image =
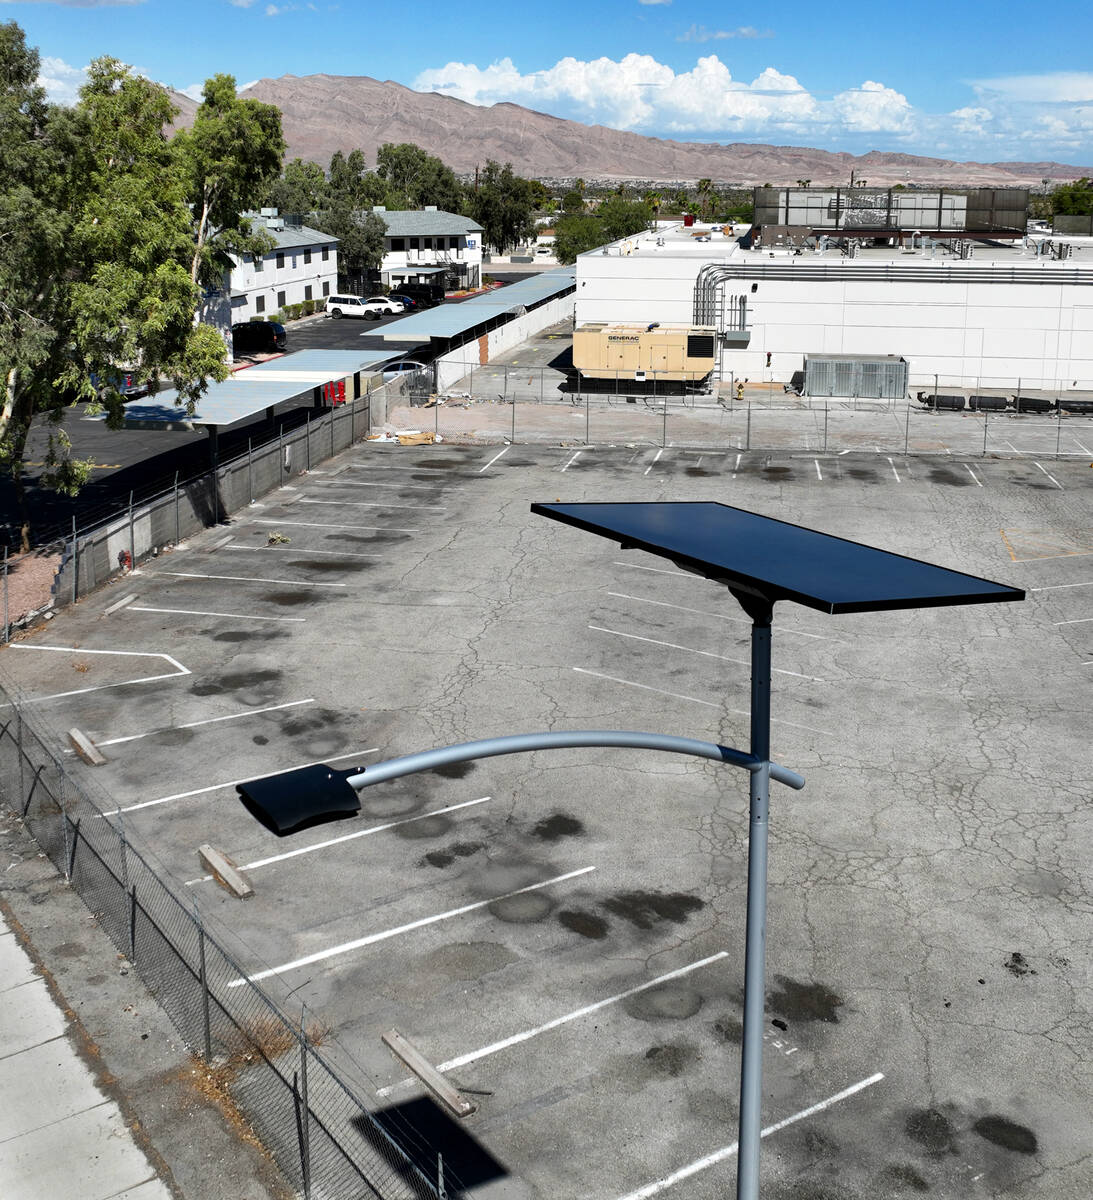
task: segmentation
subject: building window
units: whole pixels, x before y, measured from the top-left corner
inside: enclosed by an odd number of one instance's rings
[[[303,259],[305,265],[310,264],[311,260],[311,252],[310,248],[304,250]]]
[[[276,252],[276,269],[283,269],[285,264],[285,256],[283,252]]]
[[[255,299],[255,313],[260,314],[265,312],[265,295],[258,295]]]
[[[324,298],[330,295],[330,282],[324,282],[322,286],[323,294]]]
[[[420,247],[419,243],[420,239],[415,237],[409,238],[409,250],[418,250]]]
[[[277,303],[279,308],[284,308],[286,301],[286,291],[278,291],[277,296]]]
[[[390,238],[390,250],[393,252],[405,250],[405,237]]]
[[[329,260],[329,247],[324,246],[322,249],[322,261],[325,262]]]
[[[254,269],[256,273],[264,271],[265,264],[264,257],[260,255],[256,255],[254,258]]]
[[[429,250],[433,249],[433,238],[423,238],[423,248]]]
[[[304,292],[304,300],[311,300],[313,297],[312,285],[305,285]]]

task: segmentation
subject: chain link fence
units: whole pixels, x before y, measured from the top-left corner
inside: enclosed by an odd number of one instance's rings
[[[0,685],[0,789],[4,800],[21,818],[58,871],[62,873],[165,1010],[187,1046],[201,1059],[217,1093],[244,1117],[290,1181],[307,1200],[435,1200],[462,1194],[450,1167],[429,1178],[419,1164],[437,1162],[437,1156],[394,1109],[375,1114],[327,1061],[320,1044],[326,1032],[305,1015],[293,1023],[266,990],[254,983],[226,945],[227,935],[212,932],[193,903],[177,895],[165,871],[128,838],[121,814],[67,773],[55,749],[60,740],[23,697]]]
[[[849,451],[887,455],[937,455],[1045,457],[1089,456],[1093,400],[1057,389],[1030,388],[1022,381],[980,380],[976,389],[965,389],[960,411],[930,405],[926,391],[919,398],[813,397],[797,394],[790,385],[737,381],[731,376],[721,383],[689,383],[649,376],[639,383],[630,376],[588,380],[572,369],[507,364],[469,367],[462,379],[437,393],[422,385],[389,401],[388,424],[430,432],[448,441],[494,440],[528,444],[672,446],[707,450],[833,453]]]

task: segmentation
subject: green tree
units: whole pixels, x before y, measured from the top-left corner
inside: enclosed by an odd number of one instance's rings
[[[648,203],[628,201],[612,197],[604,201],[598,208],[595,215],[601,226],[604,242],[614,241],[643,231],[649,228],[654,213]]]
[[[316,229],[338,238],[339,272],[351,280],[358,287],[362,287],[369,273],[377,271],[381,265],[385,250],[386,224],[379,214],[360,210],[342,196],[335,196],[328,207],[315,214]]]
[[[697,181],[697,189],[700,214],[707,220],[712,211],[715,197],[712,179],[704,178]]]
[[[562,211],[567,214],[571,215],[585,213],[585,204],[582,193],[576,189],[572,189],[564,194],[562,198]]]
[[[1093,214],[1093,180],[1083,177],[1073,182],[1058,186],[1051,192],[1051,209],[1053,215],[1084,215]]]
[[[493,160],[488,160],[479,180],[479,185],[470,202],[470,214],[483,228],[486,242],[501,253],[522,242],[534,234],[535,192],[528,181],[514,174],[511,163],[501,166]]]
[[[555,253],[560,263],[572,263],[578,255],[606,244],[638,233],[648,228],[651,221],[651,210],[644,202],[629,202],[616,197],[608,197],[593,214],[572,214],[564,216],[555,223]]]
[[[193,322],[201,292],[191,276],[195,239],[185,182],[163,130],[174,112],[164,88],[135,76],[113,58],[93,61],[76,107],[68,111],[48,105],[36,82],[40,59],[13,22],[0,27],[0,365],[5,395],[0,416],[0,465],[12,474],[19,492],[27,435],[36,416],[46,420],[50,435],[43,483],[73,495],[87,478],[92,464],[72,459],[62,425],[65,407],[82,398],[105,407],[111,424],[121,419],[122,399],[111,382],[118,367],[132,368],[153,387],[166,375],[186,402],[197,399],[209,378],[226,378],[225,344],[214,328]],[[102,395],[96,396],[92,376],[102,381]],[[24,544],[30,531],[24,512]]]
[[[461,212],[463,202],[463,189],[453,172],[438,158],[429,154],[414,143],[385,143],[378,149],[376,174],[389,186],[389,207],[418,208],[433,204],[444,211]]]
[[[282,175],[266,184],[263,195],[269,206],[277,208],[280,214],[309,214],[323,207],[326,201],[328,186],[325,174],[317,164],[297,158],[286,164]]]
[[[194,216],[195,234],[190,277],[196,282],[218,282],[221,272],[219,255],[223,252],[239,253],[268,251],[271,242],[263,235],[253,233],[243,213],[257,206],[279,172],[285,148],[279,111],[274,105],[237,97],[234,77],[220,73],[206,81],[202,103],[198,108],[191,128],[177,133],[173,144]]]

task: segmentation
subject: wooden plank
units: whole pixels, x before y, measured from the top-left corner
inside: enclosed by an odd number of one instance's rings
[[[68,730],[68,737],[79,757],[90,765],[102,765],[106,763],[106,759],[90,739],[77,728]]]
[[[247,878],[231,859],[208,844],[202,844],[198,849],[200,859],[204,867],[211,873],[218,884],[242,900],[250,898],[254,895],[254,889]]]
[[[424,1056],[413,1044],[395,1029],[382,1034],[382,1040],[392,1052],[421,1082],[433,1094],[456,1116],[462,1118],[477,1112],[477,1105],[464,1097]]]

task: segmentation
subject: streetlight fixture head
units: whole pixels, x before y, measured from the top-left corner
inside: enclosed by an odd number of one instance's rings
[[[319,764],[238,784],[236,789],[245,807],[261,824],[279,837],[284,837],[315,825],[355,816],[361,811],[358,793],[346,780],[351,776],[360,774],[363,768],[357,767],[345,771]]]

